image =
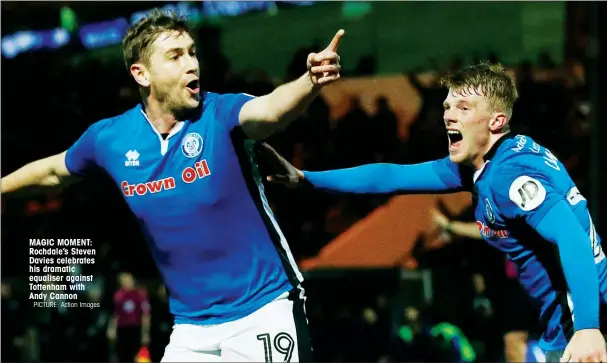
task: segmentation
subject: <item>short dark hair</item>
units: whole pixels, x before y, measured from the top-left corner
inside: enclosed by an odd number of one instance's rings
[[[130,27],[127,32],[122,41],[123,54],[125,63],[128,70],[132,64],[139,62],[146,64],[149,60],[150,54],[150,45],[163,33],[169,31],[174,31],[191,34],[191,31],[187,24],[186,18],[175,13],[154,9],[150,13]]]
[[[477,65],[469,66],[448,74],[442,78],[440,82],[442,86],[445,86],[457,92],[464,93],[480,93],[489,100],[490,106],[495,110],[501,110],[511,116],[514,104],[518,97],[518,93],[514,79],[509,75],[501,64],[492,64],[483,62]]]

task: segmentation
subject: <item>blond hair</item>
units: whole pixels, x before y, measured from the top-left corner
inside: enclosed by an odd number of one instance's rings
[[[509,119],[512,116],[513,106],[518,97],[515,80],[511,76],[507,74],[505,69],[501,64],[479,63],[481,64],[466,67],[445,76],[439,81],[441,85],[447,87],[452,91],[464,95],[477,94],[483,96],[487,99],[492,110],[506,113]]]

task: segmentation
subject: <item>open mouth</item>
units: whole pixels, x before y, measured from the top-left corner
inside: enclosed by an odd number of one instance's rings
[[[459,147],[463,138],[461,132],[457,130],[447,130],[449,142],[449,150],[453,150]]]
[[[200,91],[200,87],[199,80],[194,80],[186,84],[186,89],[192,94],[198,94]]]

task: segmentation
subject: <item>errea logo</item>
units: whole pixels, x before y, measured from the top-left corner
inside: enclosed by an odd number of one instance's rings
[[[140,164],[138,159],[140,155],[136,150],[129,150],[125,155],[127,159],[125,162],[125,166],[130,167],[139,166]]]

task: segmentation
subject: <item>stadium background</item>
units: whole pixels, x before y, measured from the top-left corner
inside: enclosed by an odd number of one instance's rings
[[[514,113],[513,126],[549,147],[567,166],[583,194],[589,198],[597,228],[605,237],[606,196],[600,184],[605,178],[605,95],[605,38],[600,38],[599,18],[607,18],[604,3],[552,2],[248,2],[106,2],[102,3],[40,2],[2,2],[2,176],[26,163],[67,149],[91,123],[130,108],[140,97],[125,71],[118,44],[127,26],[152,7],[168,7],[188,14],[200,38],[203,88],[217,92],[244,92],[260,95],[304,72],[307,52],[321,49],[339,27],[347,30],[341,46],[344,79],[329,88],[289,130],[269,141],[297,166],[314,170],[350,166],[377,161],[413,163],[447,155],[441,105],[445,90],[436,87],[436,79],[447,70],[482,60],[501,61],[515,74],[521,96]],[[289,191],[268,185],[269,197],[278,219],[307,278],[308,312],[317,361],[503,361],[503,338],[507,323],[521,318],[515,307],[526,304],[513,295],[514,283],[502,257],[481,242],[453,236],[434,225],[430,212],[437,208],[453,219],[470,220],[469,195],[377,197],[338,196],[306,191]],[[106,321],[112,313],[118,273],[128,271],[147,292],[152,308],[151,359],[158,361],[170,333],[171,320],[157,270],[119,193],[102,181],[93,181],[37,195],[26,194],[2,199],[2,361],[107,361],[114,352],[106,337]],[[34,309],[28,298],[28,242],[30,238],[91,238],[97,250],[96,265],[82,265],[80,273],[95,275],[80,300],[101,301],[100,309]]]

